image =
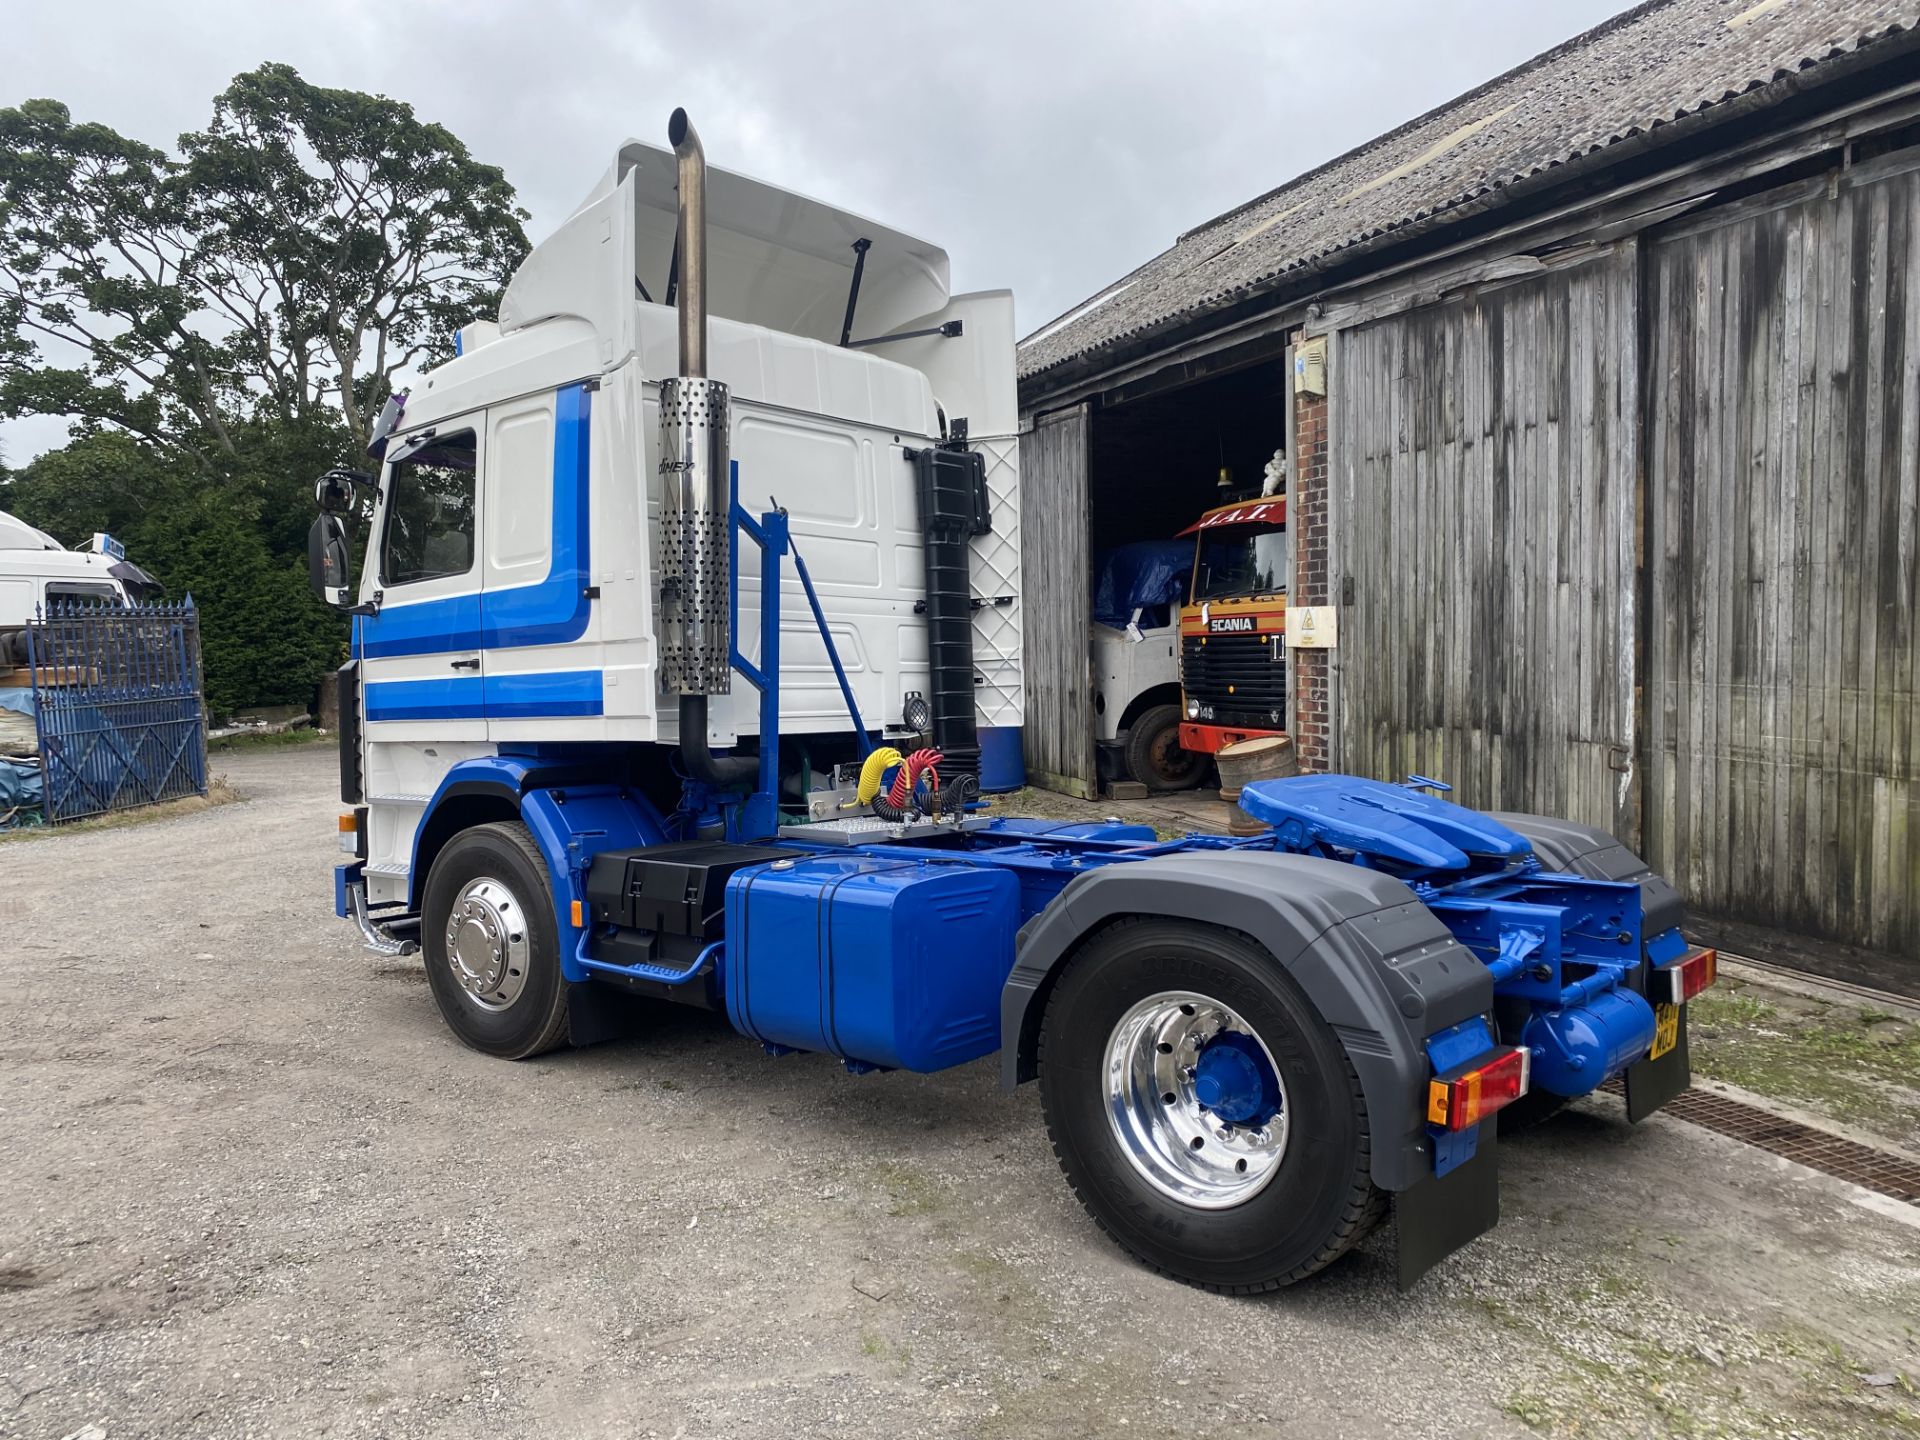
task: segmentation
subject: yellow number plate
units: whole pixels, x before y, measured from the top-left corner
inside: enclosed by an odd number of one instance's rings
[[[1661,1001],[1655,1005],[1656,1023],[1656,1033],[1649,1055],[1649,1059],[1658,1059],[1673,1049],[1677,1044],[1681,1005]]]

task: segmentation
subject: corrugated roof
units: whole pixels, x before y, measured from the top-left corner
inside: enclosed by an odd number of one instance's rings
[[[1370,143],[1180,237],[1171,248],[1027,338],[1019,348],[1022,379],[1281,282],[1291,272],[1373,239],[1427,221],[1545,172],[1920,27],[1920,0],[1651,0]]]

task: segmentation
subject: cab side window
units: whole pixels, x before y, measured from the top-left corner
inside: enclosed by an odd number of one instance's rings
[[[394,586],[465,574],[472,568],[475,554],[476,438],[471,430],[436,438],[394,463],[389,469],[386,524],[382,550],[381,573],[384,584]]]
[[[90,603],[119,604],[121,600],[120,592],[112,585],[101,583],[73,582],[48,582],[45,593],[48,602],[69,605],[76,603]]]

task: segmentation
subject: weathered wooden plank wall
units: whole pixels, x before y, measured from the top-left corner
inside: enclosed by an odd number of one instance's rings
[[[1024,754],[1031,783],[1092,797],[1095,785],[1090,640],[1091,617],[1088,478],[1089,432],[1088,407],[1084,404],[1039,418],[1022,442],[1021,521],[1023,583],[1025,693]]]
[[[1671,233],[1651,250],[1650,306],[1646,853],[1702,912],[1920,959],[1920,728],[1916,465],[1920,452],[1920,178],[1857,167],[1848,181]]]
[[[1631,836],[1637,820],[1631,776],[1637,435],[1637,256],[1630,240],[1590,260],[1343,331],[1331,386],[1331,449],[1343,603],[1339,652],[1341,741],[1346,769],[1386,780],[1416,772],[1448,780],[1467,805],[1560,814]]]

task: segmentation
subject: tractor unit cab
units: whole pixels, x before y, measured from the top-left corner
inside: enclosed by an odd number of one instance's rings
[[[1286,607],[1292,556],[1286,529],[1286,497],[1279,496],[1224,505],[1207,512],[1180,534],[1194,537],[1190,592],[1180,614],[1180,669],[1184,717],[1178,732],[1181,746],[1207,755],[1246,739],[1285,733],[1287,713]]]
[[[1401,1278],[1410,1280],[1497,1220],[1496,1111],[1544,1110],[1620,1076],[1634,1117],[1686,1085],[1685,1002],[1712,977],[1713,956],[1683,942],[1673,891],[1605,834],[1556,819],[1483,815],[1410,788],[1339,775],[1255,783],[1241,793],[1259,835],[1159,840],[1149,826],[994,816],[981,790],[1016,784],[1023,705],[1013,317],[1005,292],[949,297],[945,254],[897,231],[706,164],[685,112],[674,112],[665,149],[629,142],[584,204],[526,259],[492,320],[462,329],[458,354],[386,408],[374,444],[378,468],[323,475],[309,555],[315,588],[353,615],[352,661],[340,671],[342,817],[334,906],[380,954],[420,953],[438,1012],[463,1043],[508,1061],[643,1028],[646,1007],[677,1003],[716,1011],[771,1053],[831,1053],[851,1071],[944,1069],[999,1052],[1006,1084],[1036,1080],[1061,1166],[1089,1210],[1130,1251],[1178,1279],[1240,1293],[1287,1285],[1334,1261],[1394,1205]],[[1280,726],[1285,502],[1264,501],[1202,517],[1195,565],[1188,697]],[[367,530],[358,583],[347,546],[349,519]]]
[[[635,768],[634,785],[666,815],[682,808],[679,774],[694,781],[700,833],[765,830],[771,786],[749,824],[732,790],[765,754],[787,784],[777,803],[803,812],[840,766],[862,760],[874,735],[928,735],[952,774],[986,765],[988,785],[1018,785],[1021,706],[1012,298],[1004,291],[950,297],[946,252],[886,226],[704,163],[690,128],[676,151],[630,140],[579,209],[531,252],[506,289],[497,319],[462,328],[456,354],[388,408],[377,475],[336,470],[320,485],[323,510],[310,546],[316,586],[355,613],[342,710],[362,722],[348,738],[346,796],[363,807],[366,902],[410,905],[442,836],[423,822],[448,775],[464,763],[595,747]],[[749,665],[779,671],[776,715],[754,687],[733,685],[735,649]],[[765,583],[789,548],[811,566],[806,591]],[[347,586],[346,521],[368,522],[357,584]],[[735,476],[746,529],[732,526]]]

